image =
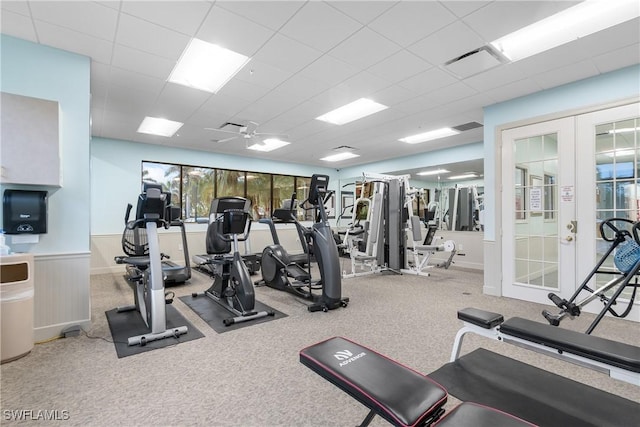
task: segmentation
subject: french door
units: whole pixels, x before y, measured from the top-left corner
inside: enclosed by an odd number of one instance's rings
[[[502,163],[503,167],[502,198],[503,219],[502,230],[502,292],[504,296],[549,304],[547,293],[552,292],[569,299],[610,245],[599,236],[598,225],[602,220],[613,217],[623,217],[635,221],[640,220],[638,198],[640,191],[640,103],[628,105],[502,131]],[[609,280],[609,277],[594,277],[592,288]],[[599,312],[603,305],[595,301],[587,310]]]

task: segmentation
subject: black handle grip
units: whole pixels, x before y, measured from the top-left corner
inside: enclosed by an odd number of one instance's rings
[[[552,293],[548,293],[548,297],[557,307],[561,308],[565,308],[567,303],[567,301],[560,297]]]
[[[560,317],[551,313],[547,310],[543,310],[542,313],[543,317],[553,326],[559,326],[560,322]]]

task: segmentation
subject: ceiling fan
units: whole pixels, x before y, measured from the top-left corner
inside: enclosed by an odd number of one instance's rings
[[[288,138],[288,135],[281,134],[257,132],[258,123],[251,121],[247,121],[246,124],[240,124],[228,122],[224,123],[220,128],[205,128],[205,130],[220,132],[234,135],[229,137],[214,141],[221,143],[240,138],[248,142],[254,138],[259,138],[263,137],[268,138]],[[232,126],[237,127],[237,131],[222,129],[227,126]]]

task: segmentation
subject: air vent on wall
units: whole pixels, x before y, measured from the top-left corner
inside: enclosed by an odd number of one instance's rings
[[[471,122],[467,123],[452,127],[452,129],[456,130],[460,132],[467,131],[469,130],[478,128],[484,126],[480,123],[476,122]]]
[[[466,78],[488,70],[498,66],[504,63],[509,62],[502,55],[490,46],[485,46],[468,52],[445,63],[444,68],[455,75],[461,78]]]

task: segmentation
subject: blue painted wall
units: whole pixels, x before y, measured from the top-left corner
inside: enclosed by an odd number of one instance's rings
[[[484,111],[484,147],[485,191],[485,240],[496,241],[496,231],[495,217],[496,209],[496,193],[490,189],[496,189],[495,171],[497,166],[495,161],[496,151],[496,127],[504,124],[570,110],[580,109],[635,97],[640,95],[640,64],[605,74],[529,95],[486,107]]]
[[[48,218],[48,233],[40,236],[40,242],[36,244],[11,245],[13,251],[27,251],[35,253],[69,253],[88,252],[90,248],[90,147],[90,58],[7,36],[1,34],[0,67],[0,91],[59,102],[60,112],[60,133],[61,165],[63,184],[61,188],[33,186],[1,185],[2,192],[5,188],[43,189],[49,191]]]

